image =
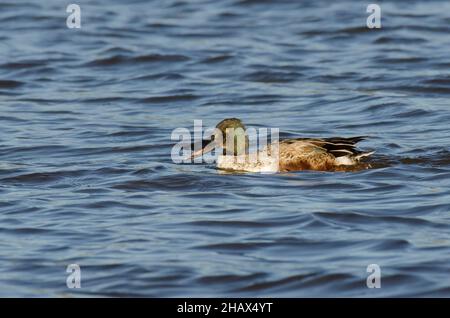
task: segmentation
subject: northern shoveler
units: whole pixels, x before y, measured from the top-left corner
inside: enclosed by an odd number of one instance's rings
[[[362,136],[346,138],[337,137],[331,138],[302,138],[286,139],[271,143],[262,150],[252,154],[248,152],[249,142],[245,127],[241,120],[236,118],[228,118],[217,124],[216,129],[209,142],[204,142],[202,149],[193,153],[191,158],[195,158],[211,151],[216,148],[223,148],[223,153],[217,157],[217,168],[226,170],[256,172],[281,172],[307,170],[328,171],[335,171],[350,170],[360,164],[360,160],[374,153],[360,151],[355,148],[357,143],[367,137]],[[235,142],[227,143],[231,137]]]

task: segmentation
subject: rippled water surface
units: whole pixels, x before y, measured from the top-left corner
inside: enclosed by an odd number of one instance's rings
[[[0,296],[294,296],[450,296],[450,3],[446,1],[382,1],[382,30],[366,29],[366,1],[260,1],[256,0],[142,1],[77,0],[82,12],[82,29],[67,29],[65,1],[23,1],[1,0],[0,13]],[[173,164],[170,157],[172,129],[180,127],[192,128],[194,119],[202,119],[208,127],[227,117],[239,117],[250,127],[278,127],[284,136],[371,136],[360,147],[378,150],[371,162],[373,169],[343,173],[303,172],[272,175],[246,174],[222,174],[212,165]],[[81,290],[66,288],[67,264],[80,264],[82,272]],[[366,288],[367,265],[379,264],[382,276],[381,289]]]

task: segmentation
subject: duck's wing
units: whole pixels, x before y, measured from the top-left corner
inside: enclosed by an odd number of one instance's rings
[[[298,138],[300,139],[287,139],[279,142],[279,165],[280,171],[316,170],[320,170],[325,171],[333,169],[336,158],[324,148],[320,146],[323,142],[319,143],[317,139]]]
[[[326,152],[333,155],[334,157],[349,156],[356,156],[363,153],[356,148],[356,144],[361,141],[367,138],[367,136],[358,136],[347,138],[343,137],[321,138],[303,138],[287,139],[280,141],[280,145],[283,144],[299,144],[306,146],[308,145],[313,148],[316,146],[317,150],[321,149]]]

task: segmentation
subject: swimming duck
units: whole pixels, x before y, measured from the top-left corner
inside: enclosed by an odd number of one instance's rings
[[[227,170],[253,172],[282,172],[306,170],[327,171],[337,171],[348,170],[360,164],[361,159],[369,156],[375,152],[363,152],[356,149],[356,144],[367,137],[362,136],[346,138],[339,137],[327,138],[302,138],[286,139],[271,143],[263,149],[253,154],[249,153],[249,141],[245,126],[239,118],[227,118],[218,123],[210,141],[204,141],[201,149],[192,153],[191,158],[195,158],[211,151],[216,148],[222,148],[224,152],[217,157],[217,168]],[[230,138],[235,142],[229,144]]]

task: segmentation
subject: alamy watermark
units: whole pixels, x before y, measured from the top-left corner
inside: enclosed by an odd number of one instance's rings
[[[371,29],[376,28],[381,28],[381,7],[377,4],[369,4],[367,7],[366,11],[367,13],[371,13],[368,17],[366,21],[366,23],[367,27]]]
[[[69,15],[66,20],[66,24],[67,28],[72,29],[77,29],[81,28],[81,9],[80,5],[76,4],[70,4],[66,7],[66,11]],[[377,29],[381,28],[381,9],[380,5],[376,4],[369,4],[366,9],[366,12],[371,14],[367,18],[366,23],[367,27],[371,29]]]
[[[372,289],[375,288],[381,288],[381,269],[379,265],[377,264],[370,264],[369,266],[368,264],[366,271],[371,274],[367,277],[366,283],[367,287],[368,288]]]
[[[76,29],[81,28],[81,7],[77,4],[69,4],[66,9],[66,12],[71,14],[67,17],[66,22],[67,28],[71,29],[78,28]]]
[[[81,269],[79,265],[77,264],[71,264],[67,266],[66,271],[66,272],[69,273],[68,277],[66,279],[66,286],[70,289],[77,289],[81,288]]]

